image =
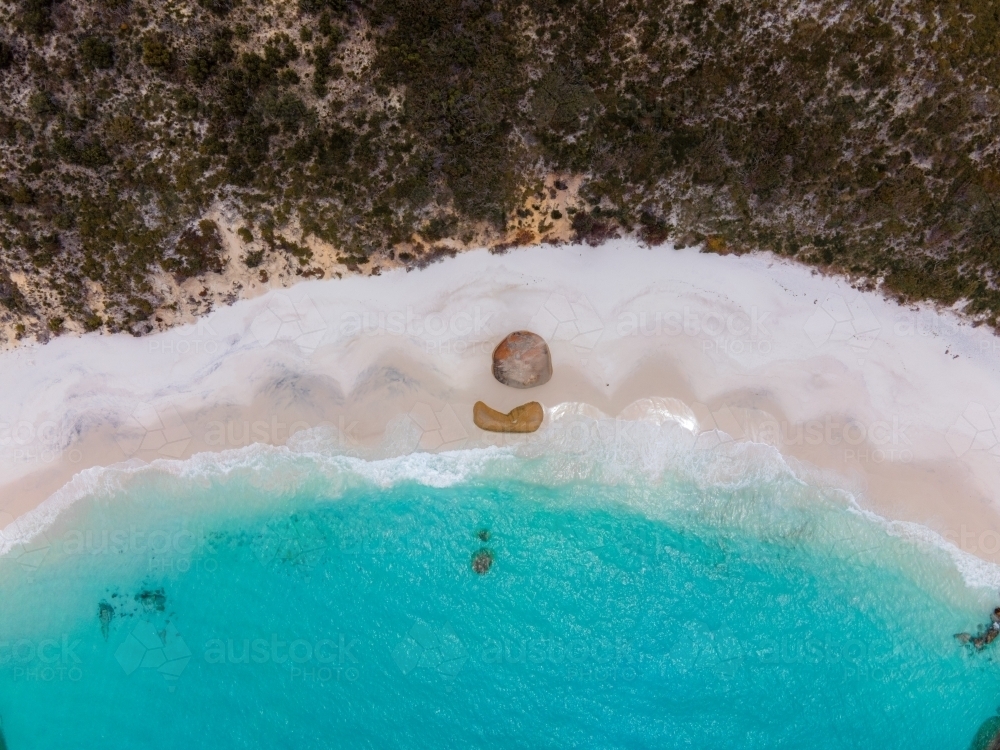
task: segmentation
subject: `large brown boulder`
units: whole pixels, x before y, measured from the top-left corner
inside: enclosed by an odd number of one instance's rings
[[[517,331],[508,335],[496,348],[493,353],[493,375],[500,382],[516,388],[529,388],[541,385],[549,381],[553,373],[550,351],[544,339],[536,334],[528,331]]]
[[[536,431],[540,426],[544,418],[544,408],[537,402],[532,402],[516,407],[506,414],[497,411],[489,407],[484,403],[480,401],[474,405],[473,415],[475,424],[483,430],[494,432],[517,433],[528,433]]]

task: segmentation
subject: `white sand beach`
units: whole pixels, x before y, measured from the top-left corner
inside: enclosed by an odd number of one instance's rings
[[[922,524],[973,556],[1000,562],[1000,338],[947,312],[901,307],[876,293],[856,291],[845,281],[766,254],[737,257],[700,253],[697,249],[643,248],[630,239],[600,246],[538,246],[494,256],[484,250],[468,252],[420,271],[305,282],[216,310],[196,324],[141,338],[102,335],[70,336],[0,354],[0,527],[15,529],[18,518],[46,501],[82,470],[124,462],[183,458],[260,442],[280,445],[301,430],[324,427],[351,451],[441,451],[502,443],[505,437],[482,432],[472,424],[472,404],[480,399],[503,412],[532,399],[544,404],[547,422],[568,412],[632,419],[672,419],[690,428],[706,448],[733,440],[772,444],[794,465],[852,492],[860,506],[889,519]],[[501,385],[490,375],[491,350],[509,331],[532,329],[549,340],[556,374],[546,385],[525,392]],[[409,444],[385,445],[386,428],[409,419],[415,439]]]

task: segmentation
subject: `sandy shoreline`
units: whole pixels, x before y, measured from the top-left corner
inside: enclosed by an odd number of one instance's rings
[[[142,338],[111,336],[62,337],[48,344],[0,353],[0,528],[37,506],[83,469],[134,459],[179,458],[260,442],[282,445],[294,431],[325,426],[347,450],[370,451],[379,444],[388,425],[411,420],[413,440],[396,451],[452,449],[498,443],[471,423],[472,404],[480,399],[503,412],[527,400],[538,400],[550,411],[564,403],[590,404],[581,410],[629,420],[663,407],[687,420],[705,448],[730,440],[766,442],[852,491],[862,506],[888,518],[923,524],[972,555],[1000,563],[1000,515],[994,496],[1000,482],[1000,339],[947,313],[908,309],[770,255],[720,257],[691,250],[645,249],[625,239],[598,248],[541,246],[498,255],[476,250],[418,272],[306,282],[217,310],[195,324]],[[548,385],[518,392],[492,380],[489,366],[491,349],[508,331],[531,328],[549,339],[556,371]]]

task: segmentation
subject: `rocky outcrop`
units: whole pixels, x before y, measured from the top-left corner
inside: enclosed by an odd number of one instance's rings
[[[114,608],[107,601],[100,601],[98,613],[101,627],[101,631],[105,641],[109,639],[110,626],[114,616]]]
[[[513,433],[530,433],[536,431],[540,426],[544,418],[544,408],[537,402],[531,402],[514,408],[509,413],[504,414],[489,407],[484,403],[480,401],[474,405],[473,416],[475,424],[483,430],[494,432]]]
[[[165,611],[166,596],[163,588],[152,590],[144,590],[135,596],[136,601],[142,604],[146,611]]]
[[[490,569],[494,561],[494,556],[492,551],[486,548],[482,548],[473,555],[472,562],[472,568],[474,572],[480,575],[485,575]]]
[[[553,373],[550,351],[544,339],[530,331],[517,331],[508,335],[496,348],[493,353],[493,375],[499,382],[517,388],[529,388],[542,385],[549,381]]]
[[[969,747],[969,750],[1000,750],[1000,716],[993,716],[986,720],[979,728],[975,737]]]

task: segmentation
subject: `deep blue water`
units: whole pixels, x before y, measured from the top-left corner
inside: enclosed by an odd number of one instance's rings
[[[724,488],[669,479],[613,485],[591,480],[560,481],[527,466],[514,474],[471,473],[440,488],[409,480],[373,482],[343,466],[313,471],[307,460],[279,472],[265,464],[208,479],[145,471],[77,503],[30,546],[7,555],[0,567],[0,713],[8,747],[21,748],[440,748],[444,747],[857,748],[964,748],[1000,702],[1000,666],[992,650],[973,655],[951,636],[984,621],[991,595],[967,588],[946,554],[896,538],[818,492],[788,479]],[[472,572],[472,557],[486,547],[495,562],[485,576]]]

